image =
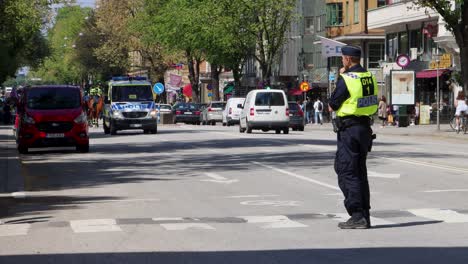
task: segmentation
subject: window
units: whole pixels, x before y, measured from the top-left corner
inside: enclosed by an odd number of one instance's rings
[[[112,101],[122,102],[131,101],[153,101],[153,96],[151,86],[143,85],[132,85],[134,86],[128,85],[130,86],[113,86],[112,89]]]
[[[359,23],[359,17],[360,9],[359,0],[354,0],[354,22],[355,24]]]
[[[349,3],[350,2],[346,1],[345,12],[345,25],[349,25],[350,23],[349,7]]]
[[[384,60],[384,43],[369,43],[368,48],[369,52],[368,59],[368,68],[379,68],[379,60]]]
[[[305,29],[305,33],[306,35],[310,34],[314,34],[315,33],[314,24],[314,17],[305,17],[304,19]]]
[[[56,88],[32,88],[27,95],[27,107],[31,109],[49,110],[58,109],[72,109],[80,107],[80,92],[78,89]]]
[[[377,7],[379,7],[386,6],[387,2],[387,0],[378,0],[377,3]]]
[[[319,16],[316,16],[316,31],[319,32],[323,32],[325,28],[325,24],[324,22],[325,16],[323,15]]]
[[[261,93],[257,93],[255,100],[255,106],[281,106],[285,105],[284,97],[282,93],[274,92],[259,92]]]
[[[420,30],[414,30],[410,31],[410,48],[416,48],[420,49],[422,45],[422,31]]]
[[[342,3],[333,3],[331,4],[327,4],[327,26],[338,26],[343,24],[343,8]]]
[[[394,61],[395,61],[398,51],[398,34],[394,33],[392,34],[388,34],[387,37],[387,54],[389,61],[393,62]]]
[[[399,54],[409,54],[409,50],[408,45],[409,44],[408,33],[406,32],[400,32],[399,47]]]

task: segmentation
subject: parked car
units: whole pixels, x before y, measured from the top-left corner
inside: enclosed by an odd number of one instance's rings
[[[226,104],[225,110],[223,112],[223,118],[222,123],[223,121],[223,126],[227,125],[228,126],[239,123],[240,116],[241,112],[242,109],[238,108],[237,105],[239,104],[243,104],[245,100],[245,98],[229,98]]]
[[[198,105],[193,103],[187,103],[181,102],[183,103],[178,103],[173,106],[173,108],[172,113],[173,111],[174,124],[178,123],[179,122],[195,124],[199,125],[200,123],[200,115],[201,113]]]
[[[21,95],[17,104],[18,122],[16,132],[17,148],[20,153],[27,153],[29,148],[40,147],[75,146],[78,152],[89,152],[89,143],[88,124],[86,114],[83,109],[84,102],[82,97],[82,93],[79,87],[61,85],[63,86],[38,86],[26,87],[21,91]]]
[[[297,102],[291,101],[292,102],[288,102],[289,108],[289,118],[290,116],[289,127],[294,131],[304,131],[304,113],[300,106]]]
[[[249,92],[243,105],[237,105],[242,108],[240,119],[239,132],[244,132],[251,133],[253,129],[260,129],[265,132],[273,129],[278,135],[282,130],[284,134],[289,134],[289,119],[290,121],[288,102],[284,91],[272,89],[273,90],[254,90]]]
[[[225,109],[226,103],[227,102],[216,101],[212,101],[214,102],[210,102],[203,110],[202,113],[202,117],[201,121],[203,125],[211,124],[212,125],[216,125],[216,122],[222,122],[223,118],[223,110]]]
[[[156,104],[155,108],[157,113],[158,112],[160,108],[160,112],[163,113],[171,113],[172,111],[172,106],[169,104]]]

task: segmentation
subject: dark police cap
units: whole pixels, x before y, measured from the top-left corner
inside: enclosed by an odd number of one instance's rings
[[[361,57],[361,48],[356,46],[348,45],[344,46],[341,49],[343,55],[355,57]]]

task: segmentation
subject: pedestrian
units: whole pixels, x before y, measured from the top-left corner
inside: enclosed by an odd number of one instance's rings
[[[456,131],[459,132],[460,130],[460,116],[466,114],[466,112],[468,109],[468,107],[466,103],[466,99],[464,91],[459,91],[456,100],[454,101],[454,105],[456,109],[455,118],[456,116]]]
[[[420,109],[420,103],[418,102],[416,102],[415,107],[415,118],[414,116],[415,122],[414,120],[415,125],[419,125]]]
[[[399,105],[394,105],[392,106],[393,120],[393,125],[395,126],[399,126]]]
[[[329,103],[329,111],[336,111],[337,141],[337,149],[334,168],[338,176],[338,184],[344,196],[344,205],[350,217],[346,222],[339,223],[338,227],[342,229],[363,229],[370,228],[370,194],[366,164],[367,154],[371,149],[374,136],[371,127],[371,118],[378,110],[378,87],[375,77],[360,65],[361,50],[359,47],[347,45],[342,48],[342,66],[335,90],[332,94]]]
[[[307,113],[307,121],[308,123],[312,123],[313,122],[312,119],[312,114],[314,110],[314,105],[310,98],[307,98],[307,103],[306,107]]]
[[[386,124],[387,116],[387,102],[386,97],[382,95],[380,99],[380,101],[378,107],[378,116],[381,121],[382,121],[382,125],[381,128],[384,128]]]
[[[317,98],[315,103],[314,104],[313,109],[314,107],[314,114],[315,124],[321,123],[319,124],[322,125],[323,123],[323,104],[320,100],[320,98]]]

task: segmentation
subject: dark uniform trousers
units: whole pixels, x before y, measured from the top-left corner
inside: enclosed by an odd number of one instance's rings
[[[344,204],[347,211],[350,216],[354,213],[362,213],[368,217],[370,206],[370,195],[366,163],[368,150],[372,135],[372,131],[368,125],[363,125],[359,124],[348,127],[338,132],[337,149],[334,168],[338,176],[338,184],[345,197]]]

